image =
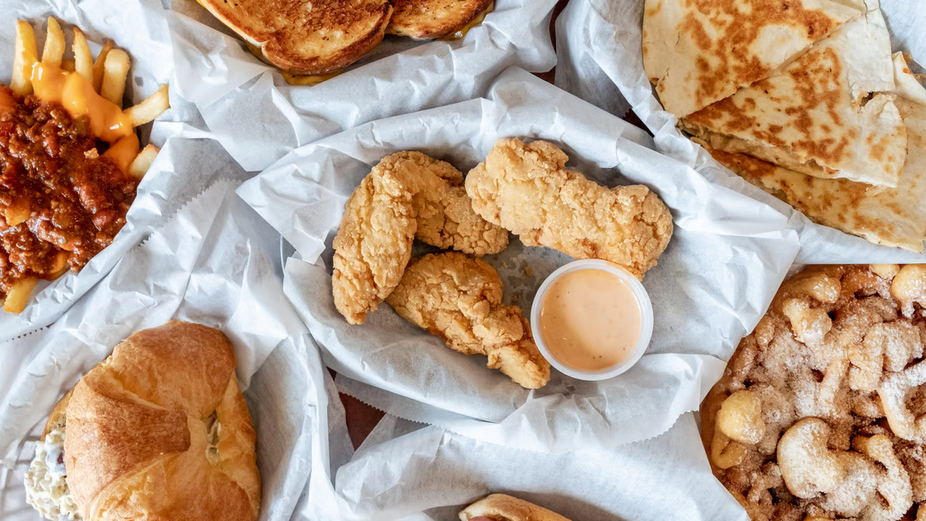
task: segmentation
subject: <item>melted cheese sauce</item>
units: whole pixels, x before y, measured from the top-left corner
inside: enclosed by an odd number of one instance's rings
[[[299,75],[281,71],[281,74],[287,83],[298,86],[307,86],[316,85],[339,75],[344,71],[338,70],[330,73],[313,75]]]
[[[464,38],[471,29],[483,23],[487,15],[494,11],[495,5],[493,0],[486,9],[479,14],[462,28],[455,32],[441,39],[444,40],[456,40]]]
[[[631,355],[642,331],[642,316],[636,300],[630,287],[613,274],[598,269],[584,269],[564,274],[549,287],[541,303],[539,322],[540,333],[547,348],[562,364],[583,371],[599,371],[616,365]]]
[[[131,118],[123,113],[121,108],[96,93],[90,81],[74,72],[66,71],[56,66],[39,62],[34,65],[32,73],[32,81],[35,95],[47,102],[60,103],[74,119],[85,115],[89,117],[92,131],[97,138],[110,143],[115,143],[125,136],[134,135]]]

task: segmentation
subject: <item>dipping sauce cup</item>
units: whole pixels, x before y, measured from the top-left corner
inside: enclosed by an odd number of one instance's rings
[[[626,371],[640,359],[650,342],[653,326],[653,310],[648,294],[639,280],[621,267],[605,261],[588,259],[571,262],[554,271],[543,283],[534,297],[530,318],[534,339],[543,356],[559,371],[576,379],[594,381],[612,378]]]

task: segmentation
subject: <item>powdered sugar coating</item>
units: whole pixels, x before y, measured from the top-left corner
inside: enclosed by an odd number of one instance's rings
[[[745,507],[753,521],[827,519],[890,520],[913,519],[917,503],[926,502],[926,364],[924,358],[926,282],[923,266],[865,265],[810,267],[785,282],[754,332],[742,340],[723,376],[702,404],[703,433],[717,477]],[[732,439],[721,431],[718,413],[730,397],[747,392],[760,404],[764,435]]]

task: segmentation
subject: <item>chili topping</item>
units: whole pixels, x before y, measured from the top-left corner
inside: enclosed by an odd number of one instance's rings
[[[124,172],[116,160],[102,155],[110,145],[94,136],[88,115],[72,117],[61,104],[42,100],[35,96],[19,97],[6,87],[0,87],[0,299],[5,298],[13,283],[24,278],[53,278],[66,268],[77,272],[95,255],[108,246],[125,223],[125,216],[136,195],[138,180]]]

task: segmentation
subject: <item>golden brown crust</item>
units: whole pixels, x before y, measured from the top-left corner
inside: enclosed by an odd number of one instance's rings
[[[858,182],[891,187],[896,187],[904,165],[907,147],[907,132],[893,95],[881,93],[894,86],[888,32],[881,12],[873,12],[862,19],[849,23],[769,78],[739,90],[733,95],[680,119],[680,125],[683,130],[708,142],[712,148],[731,153],[740,152],[807,175],[827,179],[842,178]]]
[[[354,191],[345,206],[345,212],[333,243],[334,250],[332,288],[335,305],[341,314],[352,324],[362,324],[368,311],[375,310],[397,285],[410,258],[412,242],[415,237],[428,244],[442,248],[450,248],[478,255],[497,253],[508,245],[508,231],[483,219],[473,211],[470,200],[463,187],[463,174],[448,163],[433,158],[419,152],[405,151],[384,157]]]
[[[66,419],[66,409],[73,392],[73,387],[58,401],[50,414],[40,439],[44,441],[49,432],[59,427],[64,426]]]
[[[502,304],[502,282],[494,268],[482,260],[455,252],[426,255],[409,263],[401,282],[386,300],[400,316],[439,337],[451,348],[466,355],[487,355],[489,368],[498,369],[524,388],[540,388],[550,380],[550,365],[541,355],[532,338],[529,322],[523,318],[520,307]]]
[[[609,189],[585,178],[582,174],[566,168],[567,155],[552,143],[536,141],[526,144],[517,138],[499,139],[484,161],[469,172],[465,184],[474,210],[486,220],[500,225],[518,235],[525,245],[551,247],[578,259],[596,258],[619,264],[641,279],[646,271],[653,267],[669,243],[673,230],[671,213],[659,197],[643,185],[619,186]]]
[[[407,188],[400,175],[389,162],[381,162],[366,176],[347,201],[344,215],[333,243],[334,250],[332,284],[334,303],[339,312],[352,324],[363,324],[367,312],[375,310],[400,281],[406,264],[410,258],[416,227],[415,215],[412,203],[413,192]]]
[[[251,520],[258,518],[260,486],[254,450],[255,434],[234,375],[235,361],[231,345],[220,331],[200,325],[172,321],[163,326],[139,332],[116,347],[112,356],[85,375],[73,390],[67,406],[65,453],[69,489],[85,520],[109,520],[144,517],[148,519],[218,519]],[[207,423],[214,413],[219,421],[218,457],[209,457]]]
[[[483,12],[488,9],[493,0],[394,0],[395,10],[387,28],[387,33],[419,39],[441,38],[452,34],[462,29]]]
[[[643,25],[643,59],[645,71],[667,111],[682,117],[733,94],[738,88],[756,83],[844,23],[860,16],[863,12],[856,6],[848,7],[849,2],[834,2],[829,0],[743,0],[732,2],[725,0],[645,0]]]
[[[113,398],[104,395],[107,389],[94,389],[94,375],[91,371],[90,377],[81,380],[76,386],[68,407],[67,437],[65,444],[65,460],[68,471],[68,483],[71,494],[85,516],[91,512],[91,504],[104,489],[125,474],[136,472],[162,458],[164,454],[183,452],[190,447],[190,434],[186,427],[186,415],[181,412],[168,410],[133,399],[129,393]],[[138,433],[144,433],[143,441],[136,438]]]
[[[449,163],[441,161],[420,152],[407,151],[394,154],[384,159],[402,167],[406,185],[415,193],[412,202],[416,217],[417,227],[415,237],[425,243],[443,249],[451,249],[478,256],[497,253],[505,249],[508,244],[508,230],[485,220],[473,210],[471,201],[463,185],[463,174]]]
[[[926,234],[926,208],[921,203],[926,192],[926,107],[899,97],[895,102],[905,120],[907,139],[907,149],[905,165],[897,188],[874,189],[869,185],[842,179],[825,179],[808,176],[760,160],[745,154],[728,153],[712,149],[707,143],[696,139],[715,159],[751,183],[789,204],[815,222],[851,234],[858,235],[874,243],[900,247],[918,252],[923,251],[923,239]]]
[[[494,521],[571,521],[560,515],[526,501],[505,494],[492,494],[467,507],[459,515],[461,521],[466,521],[479,516],[486,517]]]
[[[221,21],[249,42],[260,49],[265,59],[283,70],[297,74],[323,74],[346,67],[367,53],[383,39],[393,8],[387,0],[304,0],[277,2],[262,0],[200,0],[201,4]]]

